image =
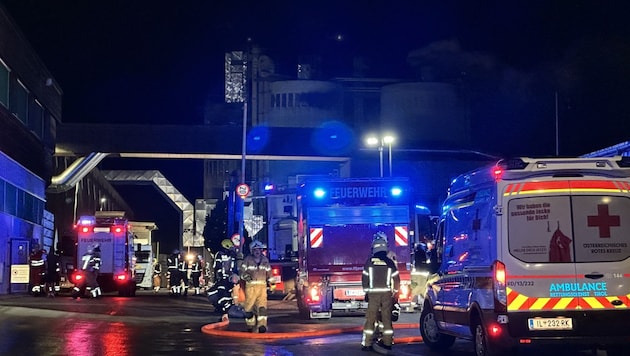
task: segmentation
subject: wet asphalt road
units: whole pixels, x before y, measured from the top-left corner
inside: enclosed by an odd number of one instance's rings
[[[200,330],[205,325],[219,321],[219,316],[203,297],[171,298],[165,292],[158,294],[140,291],[134,299],[107,295],[98,299],[74,299],[63,295],[56,298],[33,297],[28,295],[0,295],[0,355],[49,356],[104,356],[161,355],[288,355],[378,355],[378,352],[367,353],[360,350],[360,332],[343,333],[320,337],[306,337],[272,340],[251,339],[251,334],[243,333],[241,337],[224,337],[206,334]],[[363,314],[336,316],[329,320],[299,320],[295,301],[269,300],[269,332],[275,333],[330,329],[345,329],[361,326],[364,320]],[[397,343],[389,354],[402,356],[411,355],[439,355],[429,351],[420,341],[406,344]],[[444,355],[457,356],[473,356],[472,345],[466,341],[459,341]],[[418,337],[418,328],[396,329],[395,337]],[[413,324],[418,322],[419,313],[403,313],[398,323]],[[227,329],[233,331],[246,331],[243,320],[231,320]],[[539,355],[557,355],[560,353],[540,351]]]
[[[34,297],[27,295],[0,295],[0,355],[117,355],[242,355],[367,355],[360,351],[360,334],[355,332],[322,337],[311,337],[275,340],[251,340],[245,332],[241,338],[229,338],[209,335],[201,331],[202,326],[219,320],[219,316],[205,299],[199,296],[172,298],[165,292],[158,295],[141,291],[136,298],[125,298],[107,295],[98,299],[73,299],[64,295],[54,298]],[[329,320],[316,320],[310,321],[298,319],[295,301],[269,300],[269,332],[290,332],[340,328],[346,329],[362,325],[364,319],[362,314],[336,317]],[[245,323],[241,320],[231,320],[228,330],[245,331]],[[412,354],[418,355],[424,346],[419,344],[404,346],[416,348]],[[417,322],[418,313],[405,316],[408,322]],[[407,335],[419,335],[417,330],[404,330]]]

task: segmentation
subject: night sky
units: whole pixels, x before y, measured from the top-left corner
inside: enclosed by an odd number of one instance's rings
[[[470,89],[474,149],[499,155],[555,155],[555,96],[557,92],[560,155],[579,155],[626,141],[630,138],[630,30],[627,1],[546,0],[526,1],[343,1],[221,1],[215,0],[161,1],[0,0],[7,9],[64,91],[63,122],[202,124],[204,107],[223,101],[223,55],[227,51],[244,49],[248,41],[262,47],[276,62],[276,72],[293,76],[300,56],[317,54],[323,58],[329,77],[350,76],[352,57],[359,55],[370,58],[369,77],[418,79],[406,60],[410,51],[421,50],[426,61],[437,65],[438,78],[465,85]]]

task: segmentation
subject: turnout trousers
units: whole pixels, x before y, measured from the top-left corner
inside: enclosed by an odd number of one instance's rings
[[[267,323],[267,287],[265,281],[254,281],[246,283],[245,294],[245,302],[243,305],[245,312],[253,312],[253,316],[250,318],[246,318],[246,324],[249,329],[253,328],[254,332],[257,332],[260,327],[264,326],[266,331]]]
[[[366,319],[363,330],[361,346],[371,346],[373,342],[373,338],[375,330],[375,325],[380,315],[383,326],[382,335],[383,333],[382,340],[384,345],[391,346],[393,342],[392,309],[393,300],[392,297],[392,292],[368,292],[368,308],[366,314]]]

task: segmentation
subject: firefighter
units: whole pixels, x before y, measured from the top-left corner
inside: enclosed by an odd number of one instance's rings
[[[268,259],[263,254],[263,249],[267,247],[259,240],[254,240],[249,246],[251,254],[245,257],[239,270],[241,274],[240,277],[246,282],[245,293],[245,302],[243,306],[246,316],[246,324],[250,332],[265,333],[267,330],[267,283],[275,283],[271,274],[271,267]]]
[[[192,285],[194,287],[195,291],[195,295],[200,295],[200,279],[202,271],[203,266],[203,262],[202,261],[201,256],[197,255],[190,265],[190,269]]]
[[[189,262],[186,258],[181,258],[178,265],[178,269],[180,281],[178,285],[180,289],[180,293],[184,296],[188,296],[189,280],[189,273],[190,269],[189,266]]]
[[[388,251],[387,240],[382,238],[375,238],[372,244],[372,252],[364,267],[362,277],[362,285],[368,305],[361,343],[363,352],[372,350],[372,346],[375,329],[375,324],[380,314],[383,323],[382,338],[378,345],[390,351],[393,341],[392,310],[393,304],[397,302],[395,298],[400,287],[400,279],[396,264],[387,255]]]
[[[86,280],[85,284],[86,290],[93,299],[101,295],[101,290],[97,280],[98,275],[100,270],[101,263],[100,244],[95,244],[92,248],[88,249],[88,250],[82,257],[82,261],[81,270],[83,270],[85,274]]]
[[[209,300],[213,305],[216,311],[222,312],[221,320],[225,321],[229,320],[230,310],[235,304],[232,294],[235,286],[239,282],[239,278],[237,270],[235,246],[230,239],[225,239],[221,242],[222,250],[218,251],[214,259],[214,268],[215,282],[208,292],[208,296]]]
[[[153,268],[152,281],[154,293],[158,293],[161,286],[161,277],[162,269],[161,265],[158,260],[155,257],[153,260]]]
[[[40,248],[39,245],[35,244],[29,257],[30,271],[30,291],[33,296],[37,296],[45,291],[45,287],[44,278],[46,271],[46,251]]]
[[[167,267],[169,275],[170,295],[173,296],[177,296],[181,294],[181,288],[180,284],[182,279],[180,273],[179,269],[179,265],[181,261],[181,255],[179,250],[176,249],[172,251],[172,253],[167,260]]]
[[[55,251],[51,254],[49,254],[47,258],[45,279],[47,296],[50,297],[54,297],[60,290],[60,284],[61,278],[60,274],[61,268],[59,252]]]

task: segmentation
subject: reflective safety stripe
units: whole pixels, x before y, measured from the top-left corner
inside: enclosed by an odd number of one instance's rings
[[[310,244],[311,248],[318,248],[322,246],[323,244],[323,228],[311,228],[310,231]]]
[[[517,292],[507,287],[508,306],[508,310],[520,311],[531,310],[563,310],[567,309],[571,310],[580,309],[625,309],[630,308],[630,295],[618,296],[594,297],[552,297],[542,297],[538,298],[534,297],[528,297]],[[616,301],[617,306],[612,303]]]
[[[395,242],[396,246],[408,246],[408,230],[407,226],[396,226],[394,230],[395,230]]]
[[[253,285],[266,285],[267,282],[266,281],[262,281],[254,280],[256,281],[252,281],[246,282],[246,284]]]
[[[367,288],[369,289],[365,289],[365,291],[372,292],[390,292],[391,290],[391,288]]]
[[[564,180],[562,181],[551,181],[529,182],[512,184],[508,184],[505,189],[503,195],[505,196],[527,194],[562,193],[592,192],[613,193],[628,193],[629,186],[624,182],[620,181],[588,180],[581,181],[571,180]]]

